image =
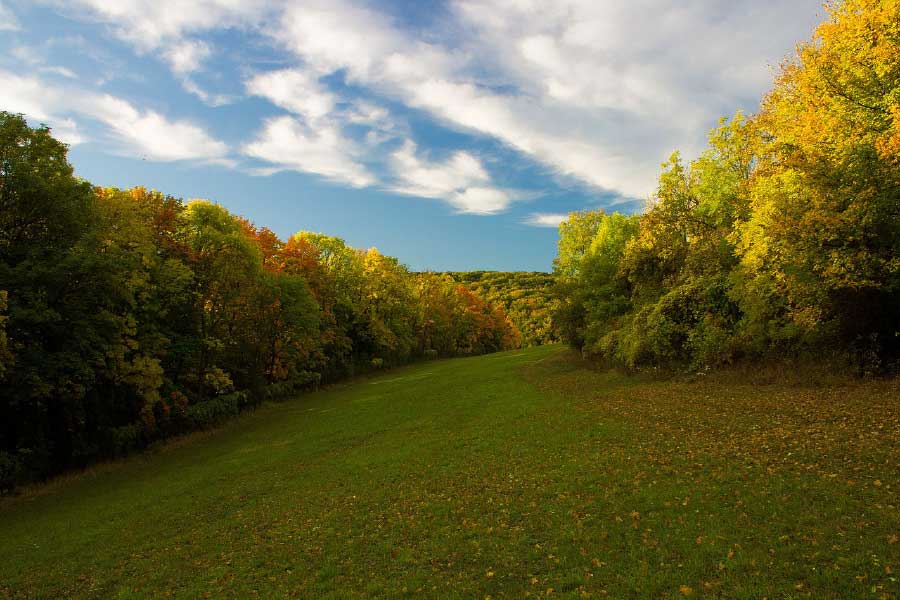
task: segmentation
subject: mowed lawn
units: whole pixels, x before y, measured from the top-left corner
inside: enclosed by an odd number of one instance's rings
[[[159,450],[40,487],[0,503],[0,597],[44,597],[412,597],[809,598],[900,598],[900,388],[896,382],[854,382],[828,386],[665,381],[593,371],[562,346],[551,346],[474,358],[431,362],[342,385],[258,410],[215,431],[179,440]]]

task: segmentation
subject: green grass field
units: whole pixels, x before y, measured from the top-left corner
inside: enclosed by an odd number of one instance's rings
[[[552,346],[480,357],[428,363],[345,384],[255,411],[215,431],[177,440],[161,449],[30,490],[0,503],[0,597],[308,597],[411,596],[438,597],[783,598],[899,598],[900,590],[900,388],[896,382],[854,382],[824,387],[780,384],[750,385],[727,381],[664,381],[592,371],[561,346]]]

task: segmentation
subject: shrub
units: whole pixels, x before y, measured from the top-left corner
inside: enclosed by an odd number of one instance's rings
[[[209,427],[218,423],[223,420],[237,415],[240,411],[242,401],[248,396],[247,392],[236,392],[191,405],[186,408],[186,416],[189,429],[199,429]]]
[[[145,440],[143,435],[144,429],[144,425],[141,421],[112,429],[110,433],[111,441],[111,454],[114,456],[123,456],[137,450],[145,445]]]
[[[21,476],[22,468],[22,463],[17,457],[10,453],[5,451],[0,451],[0,495],[12,491]]]

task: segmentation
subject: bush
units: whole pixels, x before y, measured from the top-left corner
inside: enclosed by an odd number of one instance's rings
[[[688,335],[688,342],[693,358],[694,368],[715,367],[732,363],[736,353],[733,332],[723,324],[722,320],[711,314],[707,314]]]
[[[143,435],[144,429],[144,423],[138,422],[112,429],[110,433],[111,441],[110,443],[112,456],[123,456],[137,450],[145,445],[145,440]]]
[[[188,406],[186,410],[186,417],[189,429],[199,429],[212,426],[228,418],[236,416],[240,411],[242,405],[250,395],[246,392],[235,392]]]
[[[0,494],[11,492],[20,479],[22,471],[22,462],[15,456],[8,452],[0,451]]]

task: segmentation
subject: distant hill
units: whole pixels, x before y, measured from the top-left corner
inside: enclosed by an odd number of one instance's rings
[[[523,344],[527,346],[540,345],[557,341],[551,322],[552,314],[558,302],[551,293],[555,278],[552,274],[544,272],[519,272],[472,271],[468,272],[450,272],[446,274],[476,294],[494,304],[501,306],[523,335]]]

